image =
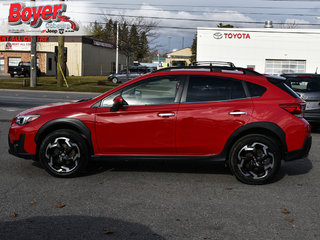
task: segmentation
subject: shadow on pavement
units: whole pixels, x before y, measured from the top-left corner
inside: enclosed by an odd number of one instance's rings
[[[28,239],[37,240],[67,240],[65,239],[72,240],[95,240],[106,239],[129,240],[164,240],[165,238],[155,233],[149,228],[140,224],[110,218],[100,217],[78,216],[60,216],[44,217],[33,217],[20,220],[16,219],[13,221],[0,222],[0,232],[1,240],[24,240]]]
[[[87,174],[90,175],[106,171],[118,171],[149,172],[188,173],[194,173],[217,174],[225,174],[230,175],[231,173],[229,169],[223,164],[220,164],[208,162],[184,161],[175,160],[171,161],[167,160],[132,160],[128,161],[115,161],[97,162],[93,162],[89,165]]]
[[[280,170],[276,176],[271,183],[279,181],[287,175],[289,176],[293,176],[306,174],[310,172],[312,170],[313,166],[313,165],[309,158],[305,158],[301,159],[292,161],[284,162],[281,167]]]

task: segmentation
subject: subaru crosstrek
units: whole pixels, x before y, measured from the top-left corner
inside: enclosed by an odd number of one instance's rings
[[[56,177],[69,177],[78,175],[86,166],[89,161],[108,159],[188,159],[224,162],[231,170],[238,180],[250,184],[262,184],[268,182],[277,172],[281,165],[281,160],[292,160],[307,157],[311,144],[310,126],[303,116],[305,102],[285,84],[283,79],[264,76],[251,70],[232,67],[214,67],[188,66],[190,67],[164,69],[135,79],[93,99],[47,105],[29,109],[19,114],[13,119],[9,132],[9,152],[16,156],[40,161],[45,170]]]

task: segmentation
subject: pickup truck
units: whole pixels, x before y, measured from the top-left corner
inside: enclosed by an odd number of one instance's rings
[[[30,62],[19,62],[18,66],[9,66],[8,72],[12,78],[13,77],[16,75],[20,76],[23,75],[25,77],[29,77],[30,75]],[[40,76],[40,70],[37,66],[37,76]]]

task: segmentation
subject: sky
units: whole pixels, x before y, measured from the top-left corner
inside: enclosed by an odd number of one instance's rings
[[[214,0],[160,0],[137,0],[133,1],[119,0],[108,0],[104,1],[96,0],[91,2],[95,8],[90,9],[91,12],[102,13],[114,15],[120,14],[132,16],[136,16],[153,17],[145,19],[157,21],[159,27],[157,30],[159,37],[153,44],[160,52],[167,52],[173,49],[178,49],[191,46],[194,35],[197,27],[215,27],[221,22],[225,24],[231,24],[239,28],[263,28],[265,20],[272,20],[275,28],[282,28],[289,27],[293,25],[297,28],[320,28],[320,20],[316,19],[320,16],[320,1],[316,0],[312,1],[305,0],[303,1],[293,0],[289,1],[281,0],[226,0],[222,1]],[[102,15],[96,15],[95,18],[102,19]],[[177,18],[186,19],[188,20],[177,20]]]
[[[155,21],[159,27],[156,30],[158,37],[152,41],[152,48],[158,50],[162,53],[185,47],[190,47],[197,27],[215,27],[221,22],[224,24],[231,24],[239,28],[263,28],[265,20],[272,20],[275,28],[284,28],[293,26],[297,28],[320,28],[320,20],[316,18],[320,16],[320,0],[257,0],[226,0],[222,1],[214,0],[137,0],[97,0],[89,1],[81,0],[76,1],[68,0],[67,2],[76,2],[70,10],[80,18],[88,22],[105,22],[105,17],[114,18],[118,15],[122,15],[127,16],[130,22],[131,16],[140,16],[145,17],[147,21]],[[6,18],[8,14],[0,10],[0,18]],[[9,1],[5,0],[0,2],[11,3],[18,1]]]

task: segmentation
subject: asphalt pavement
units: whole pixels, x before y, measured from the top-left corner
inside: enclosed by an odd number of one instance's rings
[[[320,147],[320,131],[316,130],[312,133],[313,143],[309,157],[295,161],[283,163],[281,170],[273,182],[262,186],[250,186],[238,182],[224,166],[217,166],[207,163],[193,163],[161,161],[108,162],[91,164],[87,173],[78,178],[64,179],[55,178],[46,173],[37,162],[17,158],[8,154],[7,134],[12,116],[34,104],[39,104],[46,101],[77,99],[84,97],[65,93],[49,95],[45,93],[32,93],[27,97],[21,93],[0,91],[0,98],[0,240],[52,239],[56,240],[65,239],[111,239],[130,240],[177,239],[181,240],[226,239],[320,239]],[[16,99],[12,94],[19,94]]]

